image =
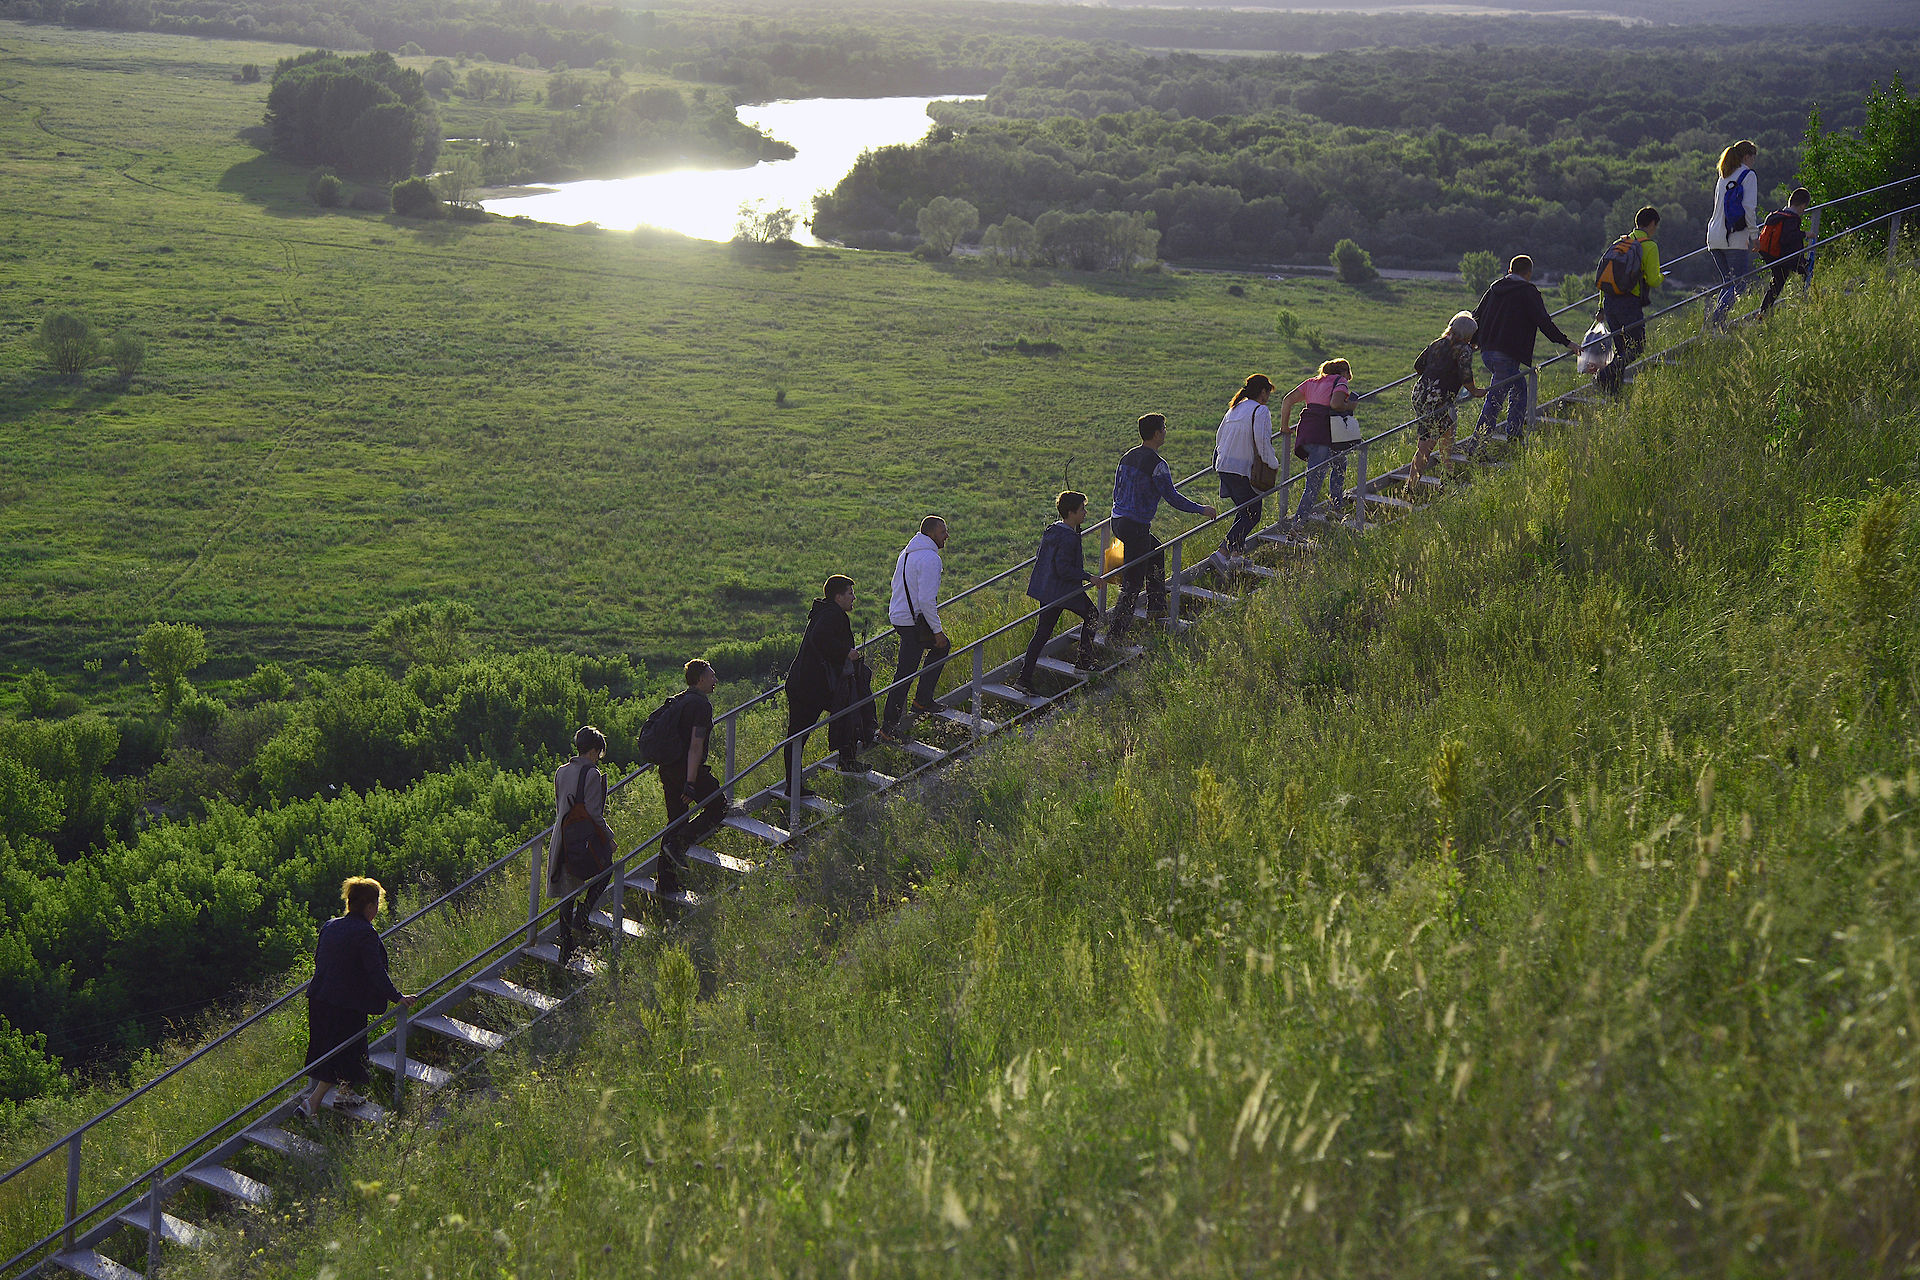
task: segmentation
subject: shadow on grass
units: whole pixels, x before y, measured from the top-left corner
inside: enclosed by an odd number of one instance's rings
[[[216,184],[216,190],[237,195],[277,217],[308,219],[324,216],[328,212],[313,204],[306,193],[307,171],[269,154],[264,153],[227,168]],[[242,129],[241,136],[252,143],[256,129]]]
[[[0,401],[5,403],[19,416],[37,412],[84,414],[102,411],[122,399],[127,390],[127,384],[111,371],[96,371],[90,378],[76,379],[46,372],[30,372],[0,381]]]

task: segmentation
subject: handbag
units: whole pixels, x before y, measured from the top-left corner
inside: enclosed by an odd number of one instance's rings
[[[1265,462],[1258,449],[1254,429],[1254,413],[1250,411],[1248,423],[1249,447],[1251,462],[1249,470],[1249,479],[1253,488],[1259,492],[1271,491],[1278,483],[1278,470]],[[1254,402],[1255,411],[1261,406]]]
[[[1361,430],[1356,416],[1350,413],[1342,415],[1330,413],[1329,419],[1330,427],[1330,439],[1335,445],[1351,444],[1361,440]]]

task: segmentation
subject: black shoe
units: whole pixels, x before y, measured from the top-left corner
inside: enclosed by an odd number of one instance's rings
[[[814,797],[819,795],[818,791],[802,781],[799,788],[800,797]],[[787,797],[791,794],[787,785],[783,783],[777,793],[783,797]]]
[[[926,701],[916,697],[911,706],[911,713],[915,715],[933,715],[939,713],[947,709],[937,703]]]
[[[870,770],[856,759],[841,758],[835,766],[837,772],[846,776],[864,777]]]
[[[1029,679],[1025,677],[1016,677],[1008,681],[1008,687],[1025,696],[1031,697],[1038,696],[1032,686]]]
[[[1074,660],[1074,665],[1077,670],[1091,672],[1098,669],[1098,664],[1096,656],[1092,651],[1088,650],[1077,654]]]

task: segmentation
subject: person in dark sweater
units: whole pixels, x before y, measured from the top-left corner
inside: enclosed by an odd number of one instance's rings
[[[1215,507],[1194,502],[1180,494],[1159,451],[1166,439],[1166,422],[1163,414],[1151,413],[1138,418],[1139,444],[1122,456],[1116,469],[1111,513],[1113,532],[1122,544],[1126,565],[1121,571],[1122,589],[1109,621],[1108,640],[1118,643],[1128,629],[1143,589],[1147,596],[1149,620],[1166,616],[1168,591],[1160,541],[1152,534],[1151,524],[1163,500],[1179,510],[1213,519],[1219,515]]]
[[[1803,258],[1806,242],[1803,218],[1812,201],[1808,188],[1800,187],[1791,192],[1787,207],[1769,215],[1763,224],[1759,241],[1774,251],[1768,258],[1772,273],[1772,279],[1761,306],[1762,314],[1770,312],[1791,276],[1804,267]],[[1774,226],[1779,228],[1777,232],[1769,232]]]
[[[308,984],[308,1044],[305,1060],[314,1087],[295,1110],[303,1120],[327,1103],[329,1093],[337,1090],[333,1106],[351,1108],[366,1102],[348,1086],[364,1085],[370,1080],[366,1031],[371,1018],[396,1002],[411,1007],[416,997],[402,994],[390,979],[386,949],[372,922],[384,905],[384,889],[377,880],[355,876],[342,882],[343,914],[323,924],[317,941],[313,975]]]
[[[1038,663],[1062,613],[1070,611],[1082,619],[1074,666],[1087,671],[1094,667],[1094,640],[1100,611],[1083,588],[1095,579],[1084,567],[1081,529],[1087,516],[1087,495],[1076,491],[1064,491],[1056,498],[1057,521],[1044,530],[1026,595],[1043,605],[1018,678],[1013,683],[1014,689],[1030,695]]]
[[[820,716],[834,709],[844,686],[852,680],[855,643],[850,617],[854,602],[854,580],[838,573],[826,579],[821,597],[812,603],[800,649],[785,681],[788,703],[787,736],[801,735],[789,748],[787,780],[789,797],[797,785],[802,795],[813,793],[792,765],[804,755],[805,741]],[[857,762],[857,738],[841,726],[852,718],[846,717],[829,724],[829,742],[839,754],[838,768],[845,773],[863,773]]]
[[[1570,352],[1576,350],[1572,341],[1553,322],[1538,288],[1532,284],[1533,265],[1530,257],[1521,254],[1511,260],[1509,273],[1489,287],[1472,313],[1478,327],[1476,338],[1492,381],[1479,418],[1479,429],[1484,433],[1497,423],[1502,401],[1508,402],[1506,434],[1516,443],[1523,438],[1528,408],[1528,387],[1526,376],[1533,366],[1536,335],[1542,334]]]

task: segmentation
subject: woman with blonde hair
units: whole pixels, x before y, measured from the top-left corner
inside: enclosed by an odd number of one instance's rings
[[[365,1086],[369,1079],[367,1028],[371,1018],[396,1002],[411,1007],[416,997],[401,994],[390,979],[386,949],[372,923],[385,903],[384,886],[369,877],[350,877],[341,884],[343,914],[323,924],[317,941],[313,976],[307,985],[309,1037],[305,1060],[314,1087],[296,1108],[295,1115],[305,1120],[327,1102],[329,1092],[337,1091],[332,1105],[337,1109],[352,1109],[366,1103],[350,1086]]]
[[[1752,248],[1758,229],[1759,182],[1751,164],[1757,153],[1757,145],[1748,139],[1732,143],[1721,153],[1707,228],[1706,248],[1724,284],[1709,317],[1714,325],[1724,325],[1725,317],[1745,287],[1743,278],[1752,268]]]
[[[1416,359],[1414,367],[1418,377],[1411,394],[1416,419],[1417,451],[1406,486],[1409,495],[1414,491],[1438,445],[1441,458],[1451,457],[1456,434],[1459,393],[1464,390],[1474,397],[1484,397],[1488,392],[1476,386],[1473,375],[1472,354],[1478,323],[1470,311],[1460,311],[1451,318],[1441,335],[1427,346]]]

